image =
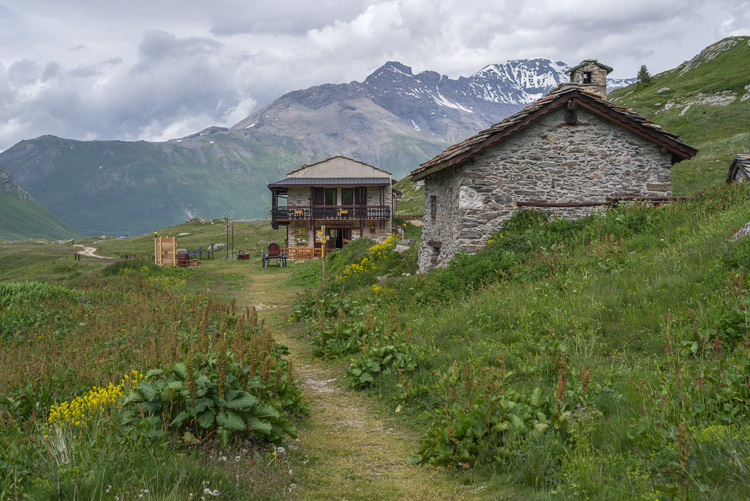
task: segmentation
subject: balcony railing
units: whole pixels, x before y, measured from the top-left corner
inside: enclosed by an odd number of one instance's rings
[[[388,206],[285,206],[272,209],[271,214],[274,222],[302,221],[303,220],[334,220],[338,221],[345,220],[388,220],[391,216],[391,208]]]

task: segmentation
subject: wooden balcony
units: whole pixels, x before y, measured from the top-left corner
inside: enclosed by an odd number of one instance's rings
[[[290,206],[276,207],[271,210],[272,224],[275,228],[279,224],[285,225],[295,221],[313,221],[343,223],[350,222],[354,224],[365,221],[376,221],[391,220],[391,206],[344,206]]]

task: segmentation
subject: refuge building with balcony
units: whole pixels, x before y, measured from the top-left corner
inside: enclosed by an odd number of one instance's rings
[[[272,195],[272,227],[287,226],[287,246],[289,258],[295,259],[319,256],[321,247],[321,229],[324,225],[327,238],[327,250],[342,248],[353,240],[365,236],[377,242],[383,242],[392,233],[392,220],[396,207],[391,173],[365,163],[341,156],[336,156],[313,164],[305,165],[288,173],[286,178],[268,185]]]

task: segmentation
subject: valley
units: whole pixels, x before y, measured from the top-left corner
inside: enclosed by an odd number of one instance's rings
[[[539,209],[517,210],[475,254],[462,253],[432,272],[416,273],[423,226],[395,218],[404,235],[376,243],[363,235],[322,259],[262,267],[261,253],[289,235],[266,220],[227,224],[223,216],[267,216],[267,184],[338,145],[344,152],[399,174],[400,214],[425,212],[424,187],[404,175],[420,162],[498,119],[490,117],[537,99],[557,84],[563,63],[532,59],[487,67],[470,78],[452,80],[391,61],[360,83],[321,86],[288,94],[231,128],[212,127],[192,136],[161,143],[68,140],[47,136],[23,142],[0,154],[15,199],[26,201],[40,189],[65,234],[22,235],[0,228],[0,307],[0,499],[613,499],[747,499],[750,492],[750,240],[742,237],[750,220],[750,187],[745,183],[725,184],[727,169],[737,153],[750,151],[749,37],[733,37],[714,44],[676,68],[610,92],[609,100],[646,116],[700,150],[694,158],[673,165],[671,177],[674,194],[689,195],[663,203],[627,202],[575,220],[552,217]],[[197,267],[156,266],[153,261],[155,236],[177,236],[179,248],[203,251]],[[518,86],[498,87],[497,76],[513,75]],[[250,259],[234,259],[241,249]]]

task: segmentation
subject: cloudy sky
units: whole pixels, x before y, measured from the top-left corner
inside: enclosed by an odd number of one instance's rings
[[[21,140],[49,134],[78,139],[164,140],[193,133],[211,125],[230,126],[288,91],[324,83],[360,81],[388,60],[398,60],[418,71],[430,69],[452,77],[467,76],[490,64],[518,58],[545,57],[574,64],[585,58],[595,58],[615,68],[614,77],[632,77],[642,63],[653,73],[670,69],[719,39],[733,35],[750,35],[750,1],[736,0],[411,0],[132,0],[121,1],[99,0],[0,0],[0,152]]]

